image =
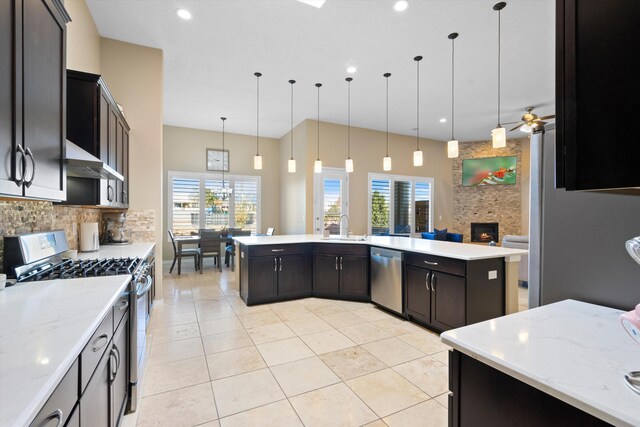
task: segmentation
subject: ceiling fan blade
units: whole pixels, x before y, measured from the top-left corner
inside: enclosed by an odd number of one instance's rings
[[[544,116],[537,118],[540,120],[545,120],[555,118],[555,113],[554,115],[550,115]]]
[[[519,123],[525,124],[521,121],[513,121],[511,122],[504,122],[500,124],[503,125],[507,125]]]
[[[521,127],[524,123],[519,123],[519,124],[511,129],[509,129],[509,132],[513,131]]]

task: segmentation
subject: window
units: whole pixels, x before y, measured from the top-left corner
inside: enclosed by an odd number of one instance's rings
[[[330,168],[325,167],[321,174],[314,175],[314,195],[315,199],[314,208],[314,228],[317,234],[328,228],[331,234],[347,234],[348,223],[345,221],[342,225],[343,229],[341,229],[340,220],[343,214],[348,216],[348,177],[344,169]]]
[[[175,235],[188,235],[192,233],[197,233],[199,229],[241,228],[255,233],[259,232],[260,206],[260,177],[225,175],[224,187],[233,190],[231,196],[221,197],[220,191],[223,185],[221,175],[209,173],[205,174],[173,172],[169,172],[169,195],[168,228],[174,231]]]
[[[412,235],[431,230],[433,205],[432,201],[433,187],[433,178],[400,176],[377,174],[369,174],[369,233],[373,235]]]

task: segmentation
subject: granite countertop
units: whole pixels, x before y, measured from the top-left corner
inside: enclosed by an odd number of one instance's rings
[[[93,259],[116,258],[124,258],[128,257],[133,258],[145,258],[155,246],[155,242],[142,242],[138,243],[133,243],[129,245],[100,245],[99,250],[94,252],[78,252],[78,259]]]
[[[117,300],[131,279],[130,275],[72,279],[22,283],[0,291],[0,426],[24,426],[30,423],[76,359],[107,312]]]
[[[381,236],[369,236],[361,240],[353,240],[325,239],[319,235],[279,235],[275,236],[257,236],[237,237],[233,239],[245,245],[270,245],[308,243],[362,244],[403,251],[414,252],[470,261],[475,260],[503,257],[508,261],[519,261],[521,256],[528,254],[527,250],[487,246],[481,245],[460,243],[403,237]]]
[[[619,321],[620,310],[569,300],[560,302],[464,327],[446,332],[441,335],[442,341],[463,353],[609,423],[616,425],[637,425],[640,421],[640,396],[625,385],[623,377],[627,372],[640,370],[640,347],[625,331]]]

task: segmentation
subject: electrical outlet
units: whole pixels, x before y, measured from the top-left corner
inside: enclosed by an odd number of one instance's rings
[[[77,235],[77,225],[76,223],[72,223],[72,233],[74,236]]]
[[[488,272],[488,279],[491,280],[497,279],[497,270],[492,270]]]

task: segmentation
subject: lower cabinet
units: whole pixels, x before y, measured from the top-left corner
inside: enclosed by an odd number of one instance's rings
[[[369,261],[368,246],[364,245],[330,244],[314,244],[313,257],[313,295],[322,297],[339,298],[370,301],[369,285]]]
[[[129,384],[129,366],[128,362],[129,348],[129,317],[127,313],[120,324],[114,336],[111,358],[111,380],[112,414],[113,425],[119,425],[124,412],[128,396]]]
[[[105,427],[110,427],[113,425],[112,420],[110,384],[111,376],[111,365],[110,367],[111,352],[107,351],[103,355],[84,392],[80,400],[80,422],[82,426]]]
[[[72,414],[78,398],[79,360],[76,360],[32,422],[29,426],[36,427],[51,427],[64,425],[67,419],[72,419],[78,411],[76,407],[75,413]]]

